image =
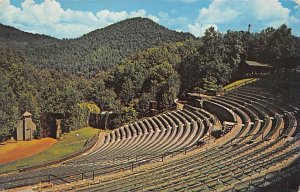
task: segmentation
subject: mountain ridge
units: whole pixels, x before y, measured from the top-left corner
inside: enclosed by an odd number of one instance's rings
[[[0,23],[0,38],[5,38],[18,37],[20,36],[15,36],[22,34],[22,35],[34,37],[38,39],[41,38],[55,39],[57,38],[53,37],[43,34],[33,33],[24,31],[19,29],[12,26],[6,25]],[[12,39],[10,40],[16,41],[16,39]],[[17,41],[21,41],[20,39],[17,39]],[[21,40],[23,41],[25,40]]]
[[[77,38],[71,39],[57,39],[49,36],[24,32],[15,28],[2,25],[0,27],[0,38],[1,40],[0,47],[12,47],[24,52],[29,62],[40,68],[52,68],[69,72],[79,75],[85,75],[90,76],[102,70],[110,69],[117,65],[121,60],[139,51],[164,44],[182,41],[195,38],[192,34],[173,31],[147,18],[136,17],[121,21],[100,29],[95,30]]]

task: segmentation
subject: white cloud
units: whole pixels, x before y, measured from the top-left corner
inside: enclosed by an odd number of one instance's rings
[[[187,31],[187,27],[188,25],[191,21],[186,17],[178,16],[180,17],[171,16],[169,13],[165,12],[161,12],[158,14],[159,20],[159,22],[165,26],[171,27],[171,28],[176,30],[174,31],[180,32]],[[173,15],[172,11],[171,9],[171,15],[172,13]]]
[[[169,26],[178,27],[186,26],[188,23],[188,19],[185,17],[171,17],[168,13],[164,12],[160,12],[158,15],[159,17],[159,21],[165,25]]]
[[[159,18],[150,14],[146,14],[148,13],[143,9],[140,9],[136,11],[133,11],[129,13],[125,11],[117,12],[112,12],[108,10],[103,10],[99,11],[96,15],[101,21],[102,22],[107,24],[111,24],[116,22],[127,18],[138,17],[146,17],[151,19],[157,22],[159,21]]]
[[[18,15],[21,11],[20,9],[15,7],[11,5],[10,6],[10,1],[8,0],[1,0],[0,3],[0,21],[4,21],[2,20],[9,22],[7,23],[12,23],[15,17],[15,15]]]
[[[196,36],[201,36],[206,32],[204,31],[210,27],[214,27],[216,31],[217,29],[218,31],[218,26],[214,24],[202,24],[197,23],[193,24],[189,24],[188,27],[189,32],[195,35]]]
[[[294,2],[298,4],[299,7],[300,5],[300,0],[294,0]]]
[[[130,12],[125,11],[115,12],[108,10],[100,10],[95,14],[88,11],[82,11],[67,9],[63,9],[58,1],[54,0],[45,0],[41,3],[37,3],[33,0],[24,0],[20,7],[16,7],[10,3],[10,0],[0,0],[0,22],[4,24],[13,26],[25,31],[30,31],[49,35],[60,38],[72,38],[80,36],[91,31],[128,18],[135,17],[146,17],[158,22],[159,18],[146,12],[146,10],[142,9]]]
[[[283,7],[279,0],[240,0],[212,0],[208,7],[199,10],[199,14],[197,18],[194,23],[189,24],[188,28],[190,32],[196,35],[203,35],[205,30],[202,30],[211,26],[220,28],[240,30],[241,29],[246,29],[247,25],[250,24],[254,27],[255,30],[260,30],[266,27],[272,26],[277,27],[284,23],[289,24],[293,21],[295,24],[295,20],[290,15],[291,11],[287,8]]]

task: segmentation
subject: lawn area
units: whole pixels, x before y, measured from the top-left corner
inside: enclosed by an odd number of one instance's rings
[[[230,89],[238,87],[244,84],[245,82],[257,80],[257,78],[246,78],[248,79],[243,79],[239,80],[227,85],[222,89],[226,90],[230,90]]]
[[[99,129],[92,128],[88,127],[87,127],[74,131],[73,131],[67,134],[63,134],[61,140],[51,146],[51,147],[44,151],[31,157],[26,158],[15,161],[7,164],[1,165],[0,166],[0,173],[2,173],[6,171],[10,171],[17,170],[17,168],[23,166],[36,165],[45,162],[52,161],[69,154],[74,152],[82,148],[87,140],[88,139],[92,137],[96,134],[99,133]]]

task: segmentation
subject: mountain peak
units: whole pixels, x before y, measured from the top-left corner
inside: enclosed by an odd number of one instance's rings
[[[124,33],[154,33],[158,32],[163,33],[169,33],[178,34],[180,33],[175,31],[167,28],[163,26],[148,18],[140,17],[136,17],[132,18],[129,18],[115,23],[103,28],[95,30],[82,36],[83,37],[91,35],[102,35],[100,34],[106,31],[110,32],[113,31],[120,31]],[[185,38],[194,38],[193,34],[187,33],[181,33],[179,34],[184,34]]]

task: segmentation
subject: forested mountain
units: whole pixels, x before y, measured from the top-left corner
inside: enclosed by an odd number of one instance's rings
[[[57,69],[61,71],[66,71],[78,75],[84,75],[89,77],[102,70],[110,69],[118,64],[124,58],[136,52],[167,43],[182,41],[191,38],[196,38],[188,33],[181,33],[170,30],[156,23],[149,19],[143,18],[133,18],[122,21],[101,29],[96,30],[76,39],[66,39],[60,40],[41,35],[36,35],[23,32],[8,26],[0,25],[0,46],[4,46],[12,47],[23,51],[29,62],[40,68],[46,68]]]

